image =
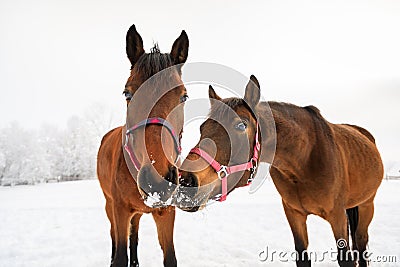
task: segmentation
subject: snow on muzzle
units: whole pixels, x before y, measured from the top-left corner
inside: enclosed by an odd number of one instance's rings
[[[157,171],[152,164],[147,164],[142,166],[138,174],[137,181],[139,191],[143,198],[146,205],[152,208],[156,208],[170,206],[174,198],[175,193],[178,187],[176,184],[178,175],[177,167],[173,166],[169,166],[169,172],[165,176],[161,176]]]
[[[185,211],[193,212],[198,210],[207,204],[212,193],[215,188],[215,183],[210,184],[198,187],[196,184],[190,185],[176,184],[178,173],[177,168],[172,165],[169,169],[169,173],[164,177],[159,174],[152,164],[147,164],[142,166],[138,174],[137,181],[139,191],[143,198],[145,203],[148,207],[155,208],[167,207],[168,206],[173,205]]]
[[[214,183],[202,186],[187,186],[180,184],[177,191],[175,192],[173,205],[184,211],[193,212],[197,211],[202,208],[207,204],[212,193],[215,187]]]

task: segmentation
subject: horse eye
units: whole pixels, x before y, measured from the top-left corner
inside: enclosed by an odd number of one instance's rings
[[[124,93],[123,93],[125,96],[126,100],[130,101],[132,98],[132,94],[128,91],[124,91]]]
[[[180,102],[183,103],[187,101],[189,97],[187,94],[184,95],[180,97]]]
[[[246,123],[242,121],[242,122],[239,123],[235,125],[235,128],[241,131],[245,131],[247,127],[247,124]]]

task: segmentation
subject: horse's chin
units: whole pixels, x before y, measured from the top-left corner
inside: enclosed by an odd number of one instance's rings
[[[140,189],[139,188],[139,192],[143,200],[145,205],[151,208],[164,208],[169,206],[173,203],[174,195],[173,193],[167,200],[162,200],[160,194],[156,192],[152,193],[147,193],[144,191]]]
[[[202,209],[201,207],[197,206],[189,208],[182,208],[180,209],[186,212],[196,212]]]
[[[177,201],[173,204],[177,207],[183,211],[188,212],[196,212],[204,209],[207,205],[209,201],[209,197],[210,195],[205,196],[203,195],[199,195],[201,196],[196,196],[192,199],[188,200],[187,198],[182,201]],[[176,198],[179,199],[179,198],[180,197]]]
[[[147,206],[152,208],[155,207],[163,207],[171,205],[178,186],[165,178],[159,174],[152,164],[144,164],[138,173],[136,181],[137,183],[137,187],[142,198]]]

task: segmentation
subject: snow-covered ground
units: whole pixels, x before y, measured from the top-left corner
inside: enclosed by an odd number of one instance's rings
[[[83,181],[0,188],[0,266],[59,266],[109,266],[110,256],[109,223],[104,212],[104,199],[97,180]],[[249,194],[246,188],[239,189],[233,192],[225,203],[216,203],[197,213],[177,212],[175,230],[175,246],[179,266],[295,266],[289,255],[278,258],[276,253],[273,263],[270,256],[265,262],[259,260],[260,253],[268,247],[268,253],[293,252],[293,243],[291,233],[282,209],[279,196],[275,189],[271,180],[267,180],[255,194]],[[370,228],[370,250],[374,256],[397,256],[397,263],[373,263],[372,266],[400,266],[400,181],[388,181],[384,180],[377,196],[375,216]],[[155,225],[150,215],[144,215],[141,221],[139,235],[139,259],[142,266],[162,266],[162,252],[158,245]],[[310,250],[316,252],[333,251],[335,244],[329,225],[321,219],[311,216],[308,221]],[[319,266],[338,266],[327,258],[324,262],[315,264]],[[265,253],[260,256],[265,257]]]

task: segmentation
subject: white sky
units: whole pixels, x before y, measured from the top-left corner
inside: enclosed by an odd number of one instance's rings
[[[190,42],[188,62],[206,61],[227,65],[247,75],[255,74],[260,81],[263,95],[266,99],[289,102],[299,105],[316,105],[329,121],[355,124],[365,127],[373,133],[385,160],[400,160],[400,33],[400,1],[294,1],[150,1],[99,1],[1,0],[0,5],[0,128],[15,119],[27,127],[36,127],[45,122],[54,123],[62,126],[71,115],[80,114],[94,103],[104,103],[121,116],[121,124],[124,118],[125,102],[121,94],[129,72],[129,63],[125,54],[125,34],[131,24],[135,23],[147,50],[157,41],[162,51],[169,52],[172,44],[183,28],[187,31]],[[207,85],[204,90],[188,93],[207,97]]]

